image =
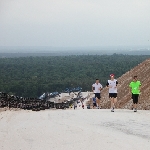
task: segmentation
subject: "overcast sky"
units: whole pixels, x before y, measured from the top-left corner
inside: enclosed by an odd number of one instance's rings
[[[146,45],[150,45],[150,0],[0,0],[0,46],[42,46],[65,47],[76,47],[109,46],[128,46],[132,45],[135,46],[139,45],[143,46]]]

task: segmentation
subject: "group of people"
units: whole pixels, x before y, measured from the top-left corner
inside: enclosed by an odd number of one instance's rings
[[[107,82],[106,85],[109,90],[108,89],[109,93],[109,98],[111,102],[111,112],[114,112],[115,107],[116,109],[117,101],[117,91],[118,81],[114,78],[115,76],[114,74],[110,74],[110,78]],[[133,108],[134,112],[137,112],[138,96],[139,98],[141,84],[136,75],[135,77],[134,75],[132,83],[131,81],[129,85],[129,91],[132,95],[133,103]],[[103,88],[102,84],[100,83],[99,79],[96,79],[96,81],[92,86],[92,91],[94,92],[95,96],[93,99],[93,107],[97,107],[98,109],[100,108],[100,104],[101,94],[100,96],[101,91]]]
[[[78,102],[76,100],[74,103],[74,110],[78,108],[77,107]],[[81,105],[84,110],[84,105],[83,100],[78,103],[80,103],[82,104],[79,104],[79,108]]]

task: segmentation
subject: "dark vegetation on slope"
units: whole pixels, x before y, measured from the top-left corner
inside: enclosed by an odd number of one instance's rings
[[[83,88],[83,91],[91,90],[91,84],[94,83],[96,78],[99,78],[101,82],[104,86],[111,73],[115,74],[117,78],[146,59],[150,57],[150,56],[146,55],[137,56],[130,55],[115,54],[111,55],[90,55],[56,56],[31,57],[9,58],[0,58],[0,91],[9,92],[10,94],[14,94],[19,96],[28,97],[36,97],[40,95],[44,92],[51,92],[56,91],[61,92],[66,88],[73,87],[77,87],[79,86]]]

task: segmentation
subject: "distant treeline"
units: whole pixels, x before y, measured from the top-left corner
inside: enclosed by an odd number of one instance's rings
[[[82,87],[83,91],[91,90],[91,86],[95,81],[96,78],[99,78],[104,87],[107,79],[109,79],[109,74],[114,73],[117,78],[137,65],[146,59],[150,57],[150,56],[146,55],[137,56],[129,55],[114,54],[112,55],[88,55],[56,56],[31,57],[9,58],[0,58],[0,91],[9,92],[9,94],[14,94],[19,96],[28,97],[35,97],[39,96],[44,92],[51,92],[55,91],[62,92],[63,89],[73,87]]]
[[[150,50],[146,49],[140,50],[135,50],[131,51],[127,50],[106,50],[108,49],[104,50],[105,49],[101,50],[81,50],[83,49],[79,50],[80,49],[76,50],[70,51],[65,50],[59,51],[58,50],[54,51],[55,50],[51,51],[47,51],[43,52],[42,50],[38,52],[39,51],[35,52],[32,52],[33,50],[31,49],[31,53],[29,50],[25,50],[24,48],[23,52],[18,52],[10,53],[12,52],[8,53],[10,52],[4,53],[4,52],[0,52],[0,58],[13,58],[24,57],[28,57],[32,56],[33,57],[50,56],[64,56],[77,55],[75,54],[82,55],[113,55],[114,53],[118,54],[129,55],[150,55]],[[0,50],[1,51],[1,48]]]

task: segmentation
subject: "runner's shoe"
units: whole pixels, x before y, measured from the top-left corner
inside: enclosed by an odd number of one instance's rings
[[[111,112],[114,112],[114,108],[113,109],[112,107]]]

